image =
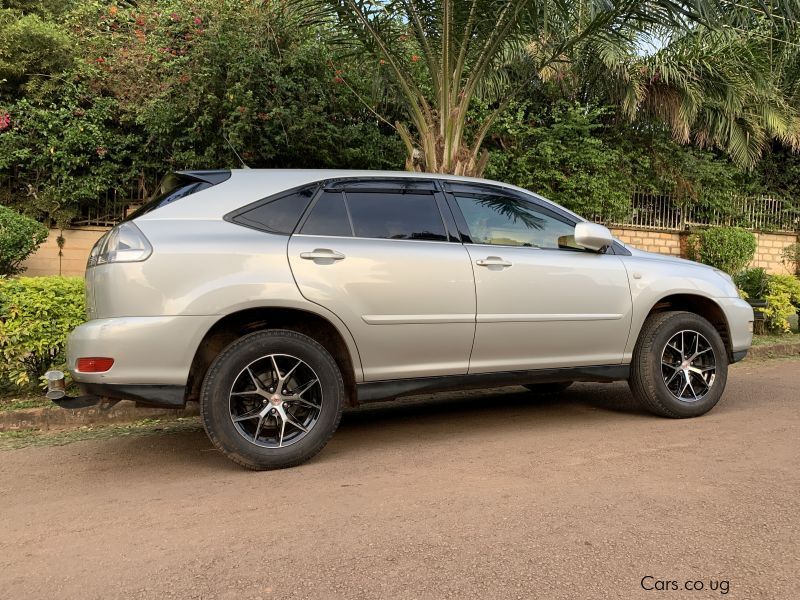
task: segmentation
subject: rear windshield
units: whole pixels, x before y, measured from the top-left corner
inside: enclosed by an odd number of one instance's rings
[[[172,173],[165,176],[159,184],[150,200],[126,217],[126,220],[132,220],[175,201],[213,186],[221,182],[219,177],[205,177],[201,171],[196,174]]]

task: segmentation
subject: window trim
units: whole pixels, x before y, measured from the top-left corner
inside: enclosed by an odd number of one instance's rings
[[[323,185],[319,181],[304,184],[286,189],[266,197],[260,199],[227,213],[223,216],[223,220],[235,225],[274,235],[279,235],[289,237],[297,231],[299,224],[303,222],[311,207],[315,204]],[[311,197],[291,232],[287,233],[279,232],[255,225],[251,223],[242,222],[236,219],[245,213],[262,206],[271,202],[296,193],[302,190],[314,187]]]

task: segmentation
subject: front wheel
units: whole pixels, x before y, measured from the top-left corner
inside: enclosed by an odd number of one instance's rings
[[[200,398],[201,414],[206,431],[213,444],[234,462],[251,469],[262,470],[290,467],[306,461],[321,450],[335,431],[340,421],[345,394],[342,376],[333,358],[320,344],[305,335],[285,330],[265,330],[243,336],[224,349],[211,365],[204,381]]]
[[[716,405],[724,391],[727,379],[728,359],[724,344],[717,330],[705,319],[693,313],[677,311],[652,314],[645,322],[634,350],[629,384],[635,398],[648,410],[657,415],[674,418],[685,418],[703,415]]]

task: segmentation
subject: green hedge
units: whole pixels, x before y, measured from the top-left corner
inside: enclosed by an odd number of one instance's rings
[[[0,278],[0,352],[2,359],[0,366],[0,381],[5,386],[27,387],[35,385],[49,368],[62,366],[65,361],[64,353],[67,336],[72,329],[85,321],[84,281],[80,278],[55,277]]]
[[[0,275],[13,275],[22,271],[20,264],[41,245],[47,237],[48,231],[45,226],[30,218],[26,217],[7,207],[0,205]]]
[[[752,260],[757,248],[757,241],[754,234],[741,228],[729,227],[716,227],[701,231],[691,236],[689,242],[689,252],[690,258],[719,269],[733,276],[741,272]]]

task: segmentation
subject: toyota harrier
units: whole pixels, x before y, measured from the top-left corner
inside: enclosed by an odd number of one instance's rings
[[[88,321],[70,334],[67,365],[83,396],[55,400],[64,407],[84,406],[105,399],[132,399],[144,406],[178,407],[198,400],[205,429],[215,446],[245,468],[266,469],[297,465],[319,452],[336,429],[344,407],[419,393],[503,385],[524,385],[534,393],[558,393],[574,382],[627,380],[636,399],[654,414],[677,418],[700,416],[716,405],[725,388],[728,365],[744,357],[750,345],[753,314],[726,273],[696,263],[637,250],[616,241],[606,229],[528,191],[503,183],[452,176],[414,173],[296,170],[228,170],[173,173],[165,179],[155,197],[107,234],[93,247],[86,272]]]

